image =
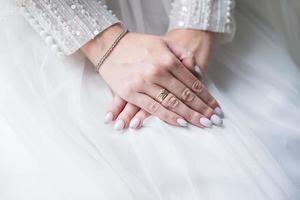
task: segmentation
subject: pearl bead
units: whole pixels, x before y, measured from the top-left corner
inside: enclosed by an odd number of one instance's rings
[[[55,45],[55,44],[51,46],[51,50],[54,52],[58,52],[59,50],[59,49],[58,45]]]
[[[40,36],[42,37],[46,37],[48,34],[48,32],[44,30],[40,31]]]
[[[45,42],[49,45],[53,44],[54,42],[54,38],[51,36],[47,36],[45,40]]]
[[[31,18],[31,15],[27,12],[25,12],[24,15],[26,19],[27,19]]]
[[[60,51],[55,54],[60,58],[66,57],[64,56],[66,55],[62,52]]]
[[[184,22],[181,21],[177,24],[181,27],[184,26]]]
[[[25,17],[28,21],[38,32],[44,40],[49,46],[51,50],[58,54],[56,56],[62,56],[70,53],[79,47],[77,45],[88,39],[93,35],[98,35],[108,24],[112,24],[118,20],[111,10],[108,10],[104,2],[99,0],[91,1],[69,0],[62,4],[58,1],[44,0],[37,4],[32,0],[28,0],[23,12]],[[91,23],[84,23],[89,22]]]
[[[95,34],[93,35],[98,35],[99,33],[98,29],[97,31],[96,29],[93,33]]]
[[[35,24],[36,26],[37,22],[35,19],[31,18],[30,17],[29,22],[30,24],[34,26]]]

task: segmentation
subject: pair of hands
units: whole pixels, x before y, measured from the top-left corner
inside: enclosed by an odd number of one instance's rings
[[[197,78],[199,71],[198,66],[202,66],[201,71],[205,71],[208,61],[212,44],[213,37],[213,33],[198,30],[180,29],[168,32],[164,37],[133,33],[129,33],[123,38],[100,68],[100,73],[104,79],[115,93],[114,99],[108,108],[108,112],[105,118],[107,123],[116,120],[115,129],[120,130],[129,127],[134,128],[138,128],[142,126],[142,121],[151,114],[170,124],[177,126],[186,126],[190,123],[201,128],[209,127],[213,124],[222,125],[222,111],[218,103],[208,91],[201,81]],[[97,64],[99,56],[103,55],[112,43],[114,39],[122,30],[121,25],[114,25],[86,44],[81,49],[93,64]],[[164,101],[158,102],[156,99],[163,88],[170,92]]]

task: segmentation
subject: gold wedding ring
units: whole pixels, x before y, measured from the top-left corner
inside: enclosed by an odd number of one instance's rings
[[[166,89],[162,89],[160,93],[157,97],[156,99],[161,103],[165,100],[163,99],[167,99],[165,98],[167,97],[169,93]]]

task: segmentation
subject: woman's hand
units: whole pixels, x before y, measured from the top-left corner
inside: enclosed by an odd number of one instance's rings
[[[212,32],[193,29],[177,29],[169,31],[165,34],[164,38],[168,43],[173,52],[181,61],[188,69],[196,75],[201,76],[200,78],[203,79],[208,65],[214,38],[214,33]],[[224,117],[224,113],[220,107],[215,101],[211,101],[211,96],[202,95],[200,94],[200,98],[205,102],[212,108],[213,108],[215,113],[222,118]],[[179,53],[184,52],[184,51],[188,53],[184,54]],[[194,62],[190,62],[191,58]]]
[[[193,29],[175,29],[166,33],[164,37],[166,41],[170,42],[172,48],[175,53],[179,51],[184,51],[189,52],[183,57],[178,57],[190,70],[194,70],[198,73],[198,69],[194,69],[195,65],[200,67],[203,74],[206,71],[208,64],[214,37],[214,33],[212,32],[205,31]],[[184,60],[191,58],[191,56],[194,60],[193,66]],[[177,55],[181,55],[178,52]]]
[[[128,102],[121,98],[117,95],[114,94],[112,100],[108,106],[107,111],[107,113],[105,117],[105,123],[110,123],[114,121],[115,121],[114,128],[117,130],[121,130],[125,129],[129,127],[133,129],[137,129],[141,128],[145,119],[150,116],[150,114],[142,109]]]
[[[210,117],[217,118],[212,109],[218,105],[215,99],[209,94],[204,86],[177,58],[170,49],[168,43],[163,40],[159,37],[133,33],[129,33],[121,40],[107,60],[103,64],[100,70],[100,74],[116,94],[125,100],[135,105],[169,123],[178,126],[187,126],[187,121],[199,127],[211,126]],[[114,37],[123,30],[118,26],[113,26],[99,36],[99,38],[90,42],[81,49],[95,65],[99,59],[99,55],[103,54],[112,41],[109,37]],[[170,93],[162,102],[157,102],[157,97],[165,87]],[[199,96],[203,96],[212,107],[208,106]],[[184,54],[178,48],[176,54]],[[187,58],[185,62],[193,62]]]
[[[189,60],[184,57],[180,58],[189,70],[193,73],[200,78],[203,78],[205,72],[208,64],[211,48],[213,41],[213,33],[209,32],[194,30],[179,29],[168,32],[165,37],[172,45],[170,45],[175,53],[179,51],[179,52],[190,52],[188,53],[184,54],[195,58],[194,63],[190,63]],[[114,120],[113,116],[117,116],[115,126],[117,130],[121,127],[126,128],[126,123],[132,128],[140,128],[143,122],[150,114],[127,102],[116,95],[110,104],[108,108],[108,113],[105,120],[110,122]],[[222,117],[223,117],[223,112],[218,106],[214,109],[215,113]],[[202,72],[201,77],[200,76],[200,71]],[[134,114],[137,112],[139,114]]]

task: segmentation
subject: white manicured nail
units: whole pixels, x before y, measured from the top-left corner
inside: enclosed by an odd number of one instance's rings
[[[206,127],[211,127],[213,123],[212,122],[212,121],[205,117],[201,117],[200,120],[200,124],[204,125]]]
[[[112,112],[108,112],[105,116],[104,121],[106,124],[111,123],[113,119],[113,113]]]
[[[188,126],[188,122],[185,120],[181,118],[178,118],[177,121],[178,124],[183,127],[187,127]]]
[[[140,119],[139,118],[135,118],[131,120],[130,125],[129,123],[130,128],[135,129],[140,125]]]
[[[219,117],[224,118],[224,113],[220,107],[218,107],[214,109],[214,113],[216,113]]]
[[[194,69],[196,73],[197,73],[199,77],[202,77],[202,72],[200,66],[196,65],[195,65]]]
[[[213,123],[214,124],[218,126],[221,126],[223,122],[223,121],[218,115],[214,114],[213,114],[210,119]]]
[[[117,120],[114,126],[114,129],[119,131],[124,129],[125,123],[122,119],[118,119],[120,120]]]

